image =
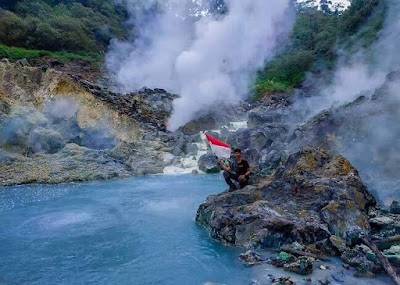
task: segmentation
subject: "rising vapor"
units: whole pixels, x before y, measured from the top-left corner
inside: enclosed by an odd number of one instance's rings
[[[302,113],[307,115],[306,119],[325,109],[336,110],[353,101],[363,94],[367,99],[364,103],[356,104],[351,108],[351,113],[346,114],[347,122],[337,134],[336,140],[338,152],[346,156],[359,171],[361,176],[368,186],[377,196],[383,204],[388,206],[393,199],[399,198],[400,184],[400,96],[400,83],[398,79],[400,68],[400,58],[398,54],[398,47],[400,43],[400,0],[385,0],[388,7],[384,25],[378,36],[377,40],[368,49],[360,50],[350,58],[339,60],[331,85],[322,87],[319,96],[308,98],[300,98],[295,104],[294,108]],[[321,82],[310,82],[314,86],[318,86]],[[395,79],[388,80],[391,76]]]
[[[117,82],[128,92],[146,86],[151,88],[160,87],[179,94],[181,97],[174,102],[174,111],[169,121],[169,129],[175,130],[195,117],[197,113],[221,103],[233,104],[248,94],[249,87],[257,70],[263,67],[265,61],[271,58],[279,40],[286,36],[292,26],[294,15],[290,8],[290,0],[226,0],[222,13],[218,12],[219,7],[215,0],[203,1],[176,0],[160,2],[151,1],[141,5],[131,5],[130,9],[135,28],[136,38],[129,42],[114,41],[107,56],[106,62],[109,69],[115,74]],[[202,17],[193,17],[194,9],[196,16],[203,15]],[[217,13],[213,13],[211,9],[216,9]],[[199,13],[199,6],[203,9]]]

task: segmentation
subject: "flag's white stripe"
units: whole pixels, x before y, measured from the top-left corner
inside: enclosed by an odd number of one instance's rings
[[[223,158],[230,158],[231,153],[231,149],[226,147],[215,145],[210,143],[211,148],[216,156]]]

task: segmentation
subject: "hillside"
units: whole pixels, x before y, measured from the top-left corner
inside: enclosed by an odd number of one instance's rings
[[[15,60],[26,58],[31,62],[43,62],[43,58],[49,57],[64,62],[76,61],[81,64],[88,63],[96,69],[102,65],[104,55],[112,38],[126,39],[133,28],[128,20],[128,12],[125,2],[87,0],[25,0],[9,1],[0,3],[0,56]],[[296,20],[288,40],[282,43],[278,48],[277,55],[259,74],[253,90],[253,98],[259,98],[274,92],[290,92],[292,88],[302,83],[308,70],[318,74],[331,70],[334,66],[337,58],[337,50],[344,47],[350,51],[360,46],[367,47],[375,40],[385,18],[385,6],[382,0],[352,0],[350,8],[348,1],[299,1]],[[193,8],[192,13],[197,16],[208,15],[214,11],[223,12],[221,1],[215,1],[205,8],[202,2]]]
[[[259,73],[255,87],[254,94],[257,99],[274,92],[290,92],[292,88],[302,83],[306,75],[310,71],[317,76],[323,74],[327,78],[331,77],[326,74],[334,69],[338,56],[338,52],[344,49],[349,57],[360,48],[368,48],[377,38],[385,19],[386,8],[383,0],[354,0],[349,8],[340,15],[333,13],[327,13],[312,9],[300,9],[288,40],[281,47],[276,57],[265,66],[264,70]]]
[[[102,55],[107,49],[110,40],[114,38],[125,38],[127,34],[127,28],[124,24],[128,16],[124,2],[117,3],[112,0],[99,1],[95,0],[24,0],[10,1],[1,1],[0,8],[0,57],[5,57],[15,60],[21,58],[26,58],[31,61],[35,61],[45,56],[49,56],[65,62],[72,60],[94,63],[102,61]]]

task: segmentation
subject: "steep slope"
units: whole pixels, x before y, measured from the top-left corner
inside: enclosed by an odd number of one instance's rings
[[[55,70],[24,66],[20,64],[0,63],[0,148],[1,154],[0,183],[6,185],[36,182],[41,183],[53,183],[122,177],[135,174],[152,173],[162,173],[164,165],[164,157],[169,147],[159,139],[159,132],[165,129],[165,121],[172,107],[171,102],[176,96],[169,94],[162,90],[144,90],[135,94],[117,94],[85,81],[75,80],[71,77]]]

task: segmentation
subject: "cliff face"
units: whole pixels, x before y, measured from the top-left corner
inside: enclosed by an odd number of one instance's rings
[[[118,94],[109,92],[106,88],[82,81],[52,69],[24,66],[18,64],[0,63],[0,161],[0,184],[5,185],[35,182],[51,183],[110,178],[142,173],[161,173],[164,166],[164,157],[168,151],[161,149],[167,146],[160,141],[158,132],[165,129],[165,121],[172,109],[172,100],[177,97],[162,90],[146,90],[133,94]],[[140,163],[133,163],[140,158]]]
[[[281,244],[295,241],[307,244],[315,244],[322,251],[329,251],[333,246],[330,242],[331,238],[346,239],[354,231],[370,232],[367,215],[369,208],[375,205],[375,200],[363,184],[357,172],[351,165],[348,160],[338,155],[333,155],[324,150],[307,147],[291,156],[277,169],[271,178],[254,187],[239,191],[224,193],[208,198],[206,202],[200,206],[196,218],[198,222],[209,228],[212,236],[225,242],[239,245],[252,244],[252,246],[273,247]]]

